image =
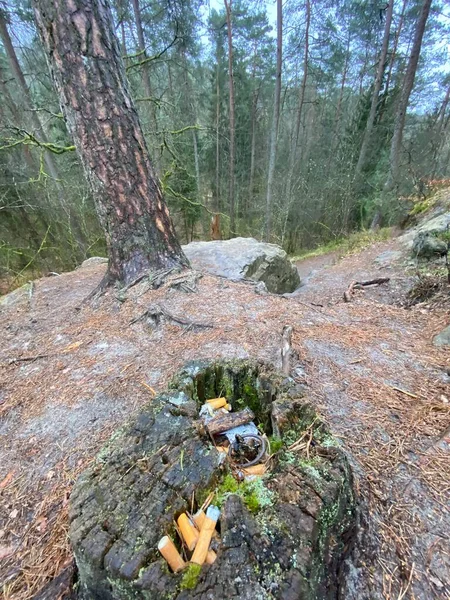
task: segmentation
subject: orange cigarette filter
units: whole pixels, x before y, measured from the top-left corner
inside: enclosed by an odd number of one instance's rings
[[[169,566],[173,572],[177,572],[183,569],[186,565],[180,554],[172,541],[168,536],[164,536],[158,543],[158,549],[167,562]]]
[[[205,562],[207,563],[205,564],[213,564],[217,558],[217,554],[212,550],[209,550],[207,554]]]
[[[197,541],[199,537],[199,533],[185,513],[182,513],[177,520],[177,523],[182,537],[188,549],[191,551],[195,548]]]
[[[226,398],[218,398],[207,400],[207,404],[213,408],[214,409],[218,409],[227,405],[227,401]]]
[[[203,565],[207,557],[211,540],[214,533],[217,521],[220,515],[220,510],[214,506],[210,506],[207,510],[206,514],[194,552],[191,558],[191,562],[196,564]]]
[[[199,509],[193,516],[192,514],[192,518],[199,531],[201,530],[204,520],[206,516],[205,512],[203,510]]]
[[[244,474],[247,475],[263,475],[266,471],[266,466],[263,464],[259,464],[244,468],[242,469]]]

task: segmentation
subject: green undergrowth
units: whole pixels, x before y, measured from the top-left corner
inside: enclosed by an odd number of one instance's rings
[[[382,228],[374,231],[366,230],[355,232],[344,238],[339,238],[311,250],[307,250],[290,258],[291,262],[299,261],[331,253],[336,252],[343,256],[357,252],[369,246],[374,243],[389,240],[392,236],[392,228]]]

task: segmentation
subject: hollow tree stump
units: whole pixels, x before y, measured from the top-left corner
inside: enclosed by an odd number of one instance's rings
[[[158,396],[136,417],[114,435],[93,464],[76,482],[70,502],[70,538],[79,572],[80,597],[86,600],[127,600],[131,598],[149,600],[204,600],[305,599],[337,599],[339,566],[351,545],[355,518],[355,502],[351,471],[346,459],[309,403],[303,398],[294,382],[264,365],[248,361],[191,363],[175,377],[167,393]],[[227,466],[198,421],[198,409],[205,399],[226,395],[235,412],[248,407],[255,415],[255,422],[269,434],[280,436],[284,443],[270,463],[269,473],[257,483],[251,502],[244,494],[223,492]],[[222,511],[220,522],[221,541],[215,564],[203,566],[197,580],[188,584],[183,573],[172,574],[157,550],[158,539],[167,534],[176,539],[172,522],[183,512],[191,509],[194,496],[194,511],[207,494],[219,485],[221,489]],[[308,455],[289,451],[289,447],[307,431],[313,431]]]

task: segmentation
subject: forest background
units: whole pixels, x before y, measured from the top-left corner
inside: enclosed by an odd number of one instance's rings
[[[292,255],[370,227],[401,225],[415,200],[413,212],[424,210],[429,191],[438,185],[447,185],[450,174],[450,7],[442,0],[288,0],[276,3],[253,0],[219,0],[209,3],[198,0],[114,0],[111,6],[132,96],[137,106],[151,156],[181,242],[210,238],[211,216],[219,214],[222,237],[251,236],[280,244]],[[34,24],[29,0],[0,1],[0,275],[3,292],[36,274],[72,269],[89,256],[106,254],[104,237],[82,168],[65,125]]]

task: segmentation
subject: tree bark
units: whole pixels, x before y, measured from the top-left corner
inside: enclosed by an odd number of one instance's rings
[[[389,0],[387,8],[383,39],[374,87],[369,115],[367,121],[359,156],[355,171],[355,181],[358,183],[367,160],[368,152],[374,126],[382,83],[385,70],[393,12],[394,0]]]
[[[270,238],[272,217],[273,191],[273,183],[275,170],[277,151],[280,115],[281,93],[282,61],[282,33],[283,29],[282,14],[282,0],[277,0],[277,62],[276,73],[275,94],[274,111],[271,135],[268,171],[268,177],[266,197],[266,208],[265,219],[264,238],[267,242]]]
[[[219,62],[219,57],[217,57],[216,78],[216,138],[215,143],[216,141],[215,180],[215,210],[219,213],[221,209],[220,190],[220,84],[219,71],[220,67]]]
[[[230,236],[234,236],[236,232],[235,217],[235,192],[234,188],[235,182],[235,108],[233,63],[232,30],[232,0],[224,0],[226,12],[228,43],[229,82],[229,121],[230,143],[229,168],[229,200],[230,222]]]
[[[423,36],[429,13],[432,0],[424,0],[421,12],[417,22],[414,37],[413,45],[405,76],[401,95],[397,110],[394,128],[394,132],[391,144],[390,159],[390,170],[383,190],[387,193],[391,192],[398,184],[398,178],[400,155],[407,109],[411,92],[413,87],[418,62],[420,54]]]
[[[63,3],[58,0],[33,0],[36,23],[48,58],[53,79],[60,97],[61,106],[91,187],[100,219],[105,231],[109,257],[108,271],[106,281],[129,285],[147,272],[189,265],[176,238],[174,229],[151,163],[137,113],[128,91],[124,68],[115,36],[110,8],[105,0],[69,0]]]

